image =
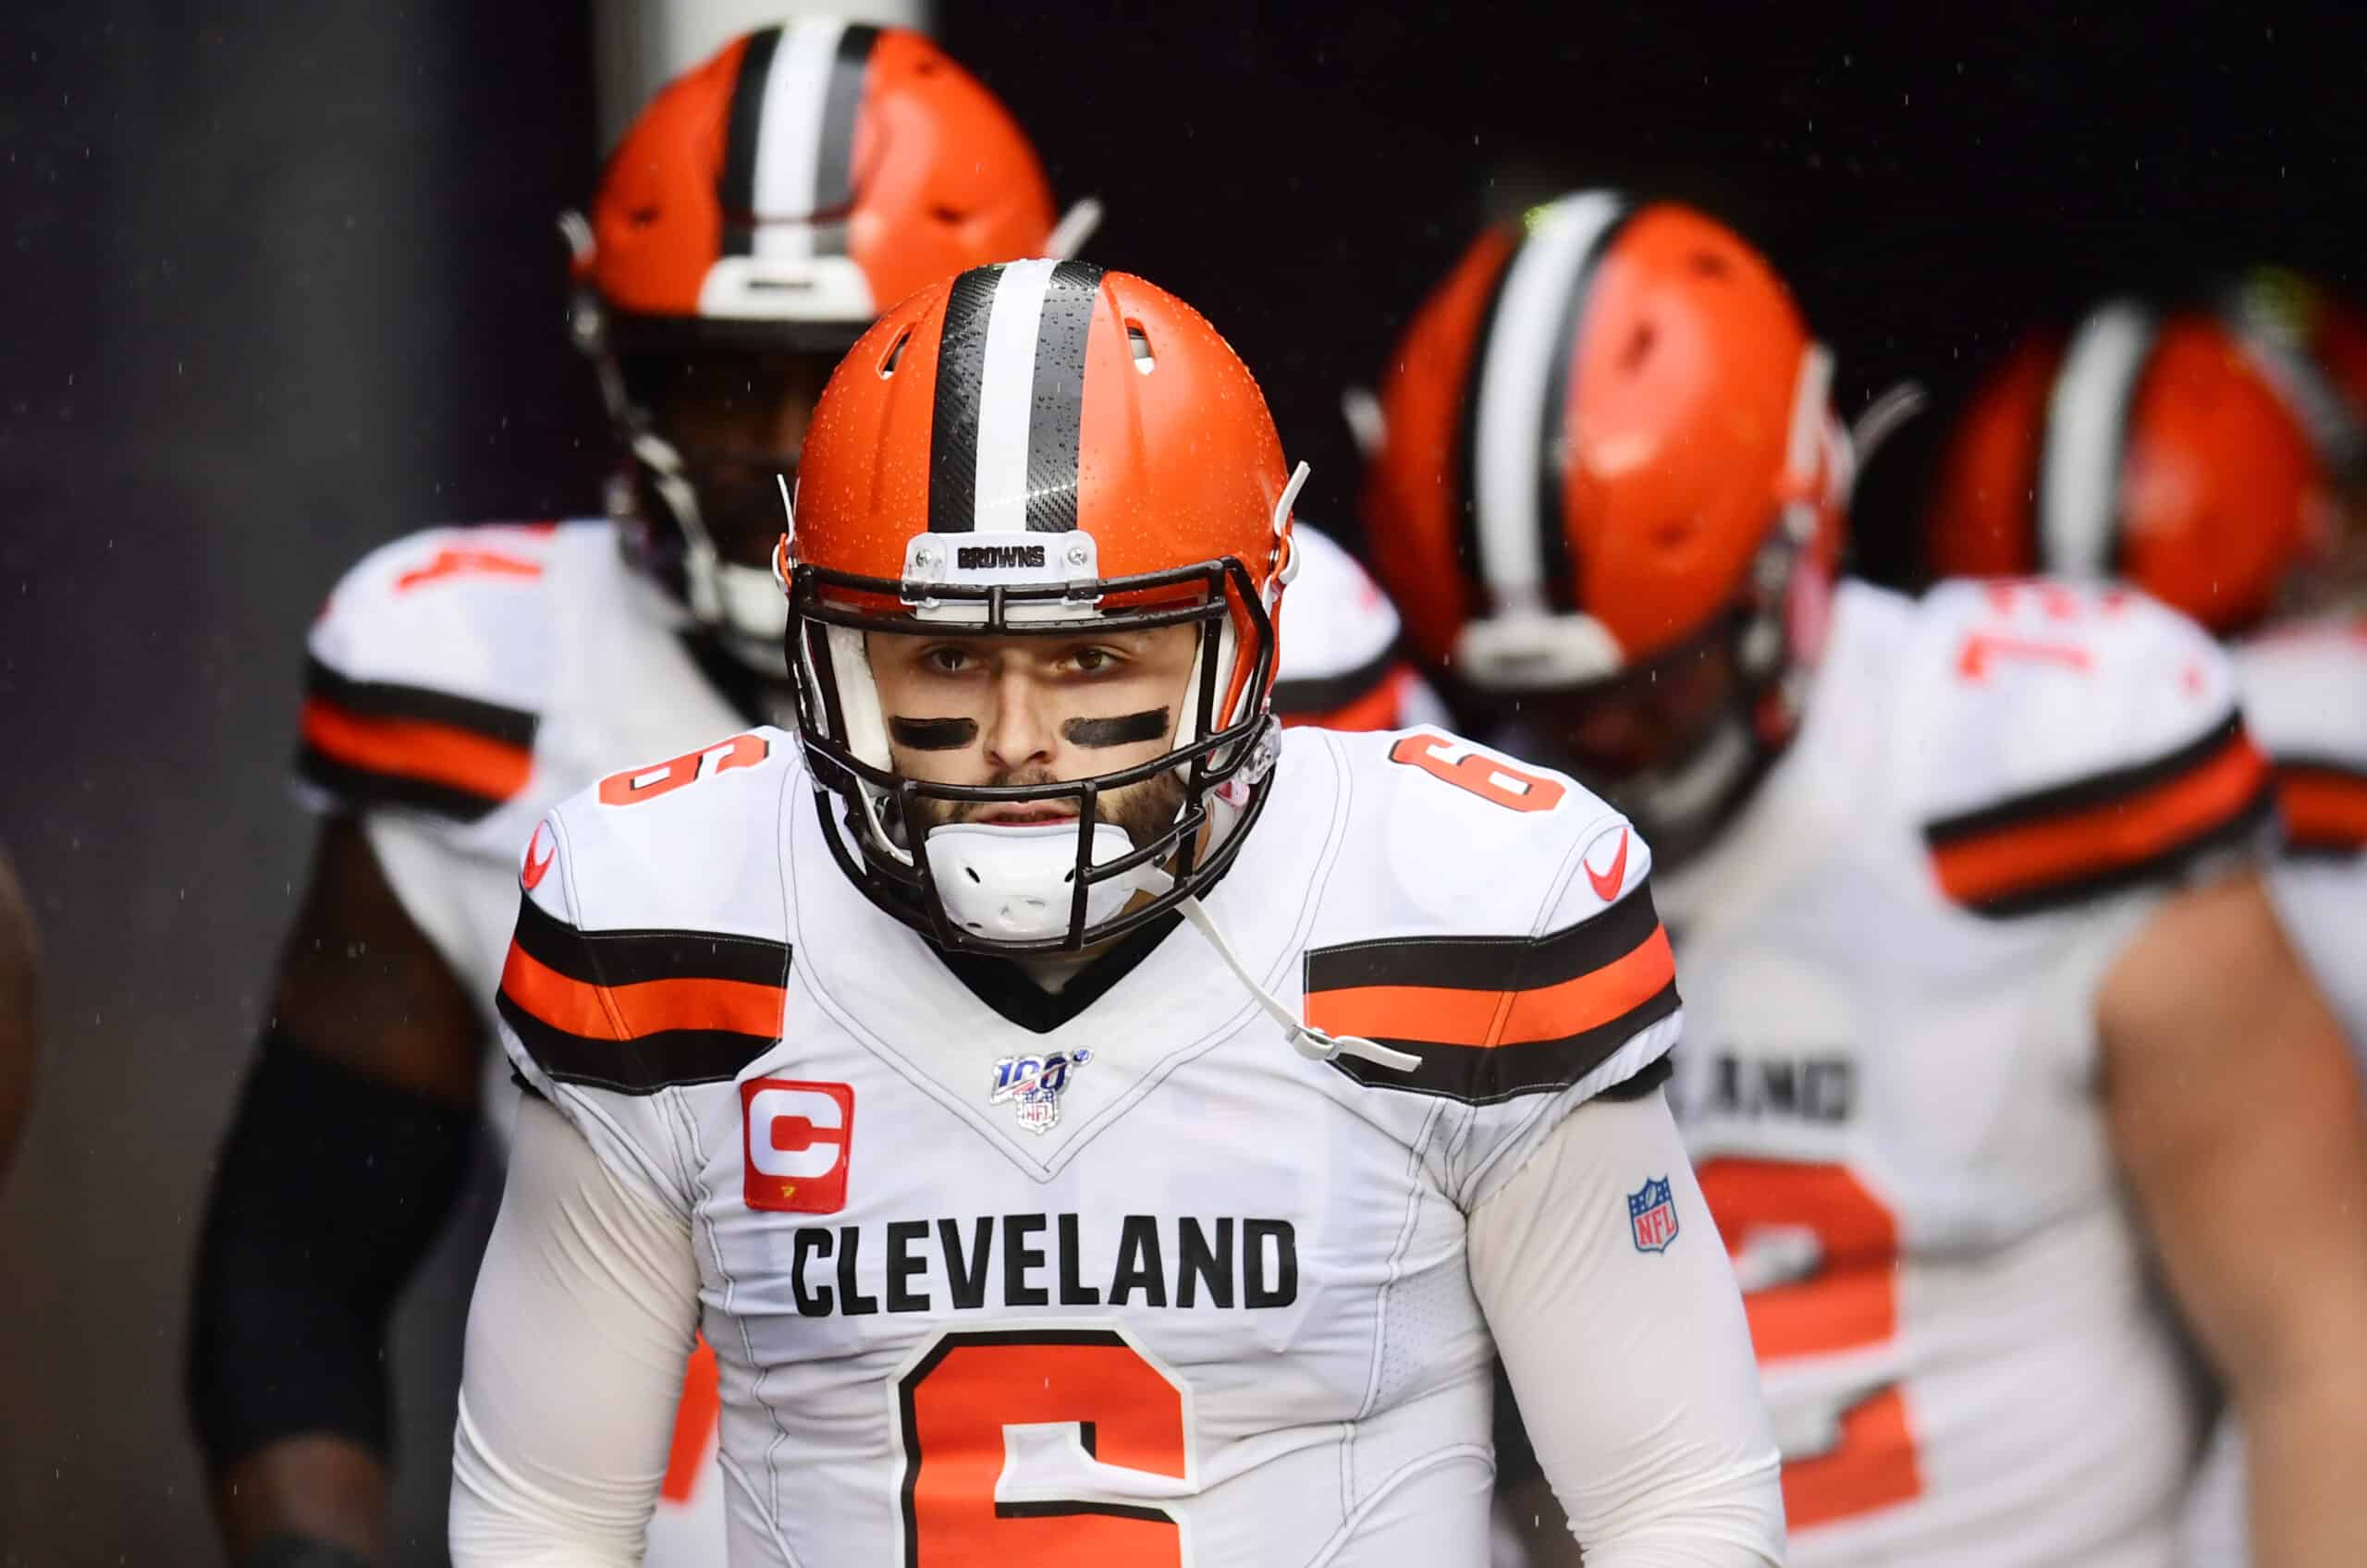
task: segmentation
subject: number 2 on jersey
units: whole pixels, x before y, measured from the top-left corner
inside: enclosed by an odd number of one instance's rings
[[[1118,1562],[1132,1568],[1184,1568],[1183,1532],[1173,1516],[1159,1507],[1060,1498],[1004,1498],[1006,1454],[1025,1446],[1057,1465],[1046,1450],[1071,1443],[1098,1464],[1171,1480],[1147,1489],[1181,1494],[1190,1480],[1188,1401],[1184,1388],[1114,1329],[1043,1329],[944,1333],[900,1379],[898,1394],[903,1461],[900,1487],[904,1568],[984,1568],[1023,1562],[1036,1568],[1093,1568]],[[1013,1443],[1012,1428],[1043,1427],[1039,1442]]]
[[[1869,1350],[1891,1341],[1897,1330],[1897,1226],[1892,1212],[1845,1166],[1746,1158],[1716,1158],[1702,1164],[1697,1175],[1711,1213],[1744,1276],[1760,1247],[1774,1252],[1812,1241],[1814,1266],[1798,1276],[1763,1282],[1745,1277],[1745,1305],[1757,1357],[1764,1364]],[[1831,1523],[1914,1500],[1923,1489],[1905,1397],[1895,1383],[1881,1383],[1833,1414],[1834,1435],[1820,1452],[1785,1454],[1781,1478],[1787,1521],[1795,1529]]]

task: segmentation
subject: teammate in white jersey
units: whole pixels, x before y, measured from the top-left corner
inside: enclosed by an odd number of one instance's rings
[[[1827,361],[1764,260],[1723,227],[1686,208],[1576,194],[1485,238],[1413,322],[1386,386],[1368,535],[1419,646],[1537,754],[1569,760],[1652,837],[1692,1020],[1672,1096],[1746,1296],[1780,1443],[1795,1563],[2163,1565],[2195,1437],[2170,1322],[2147,1292],[2149,1245],[2207,1351],[2278,1458],[2257,1513],[2264,1564],[2367,1561],[2367,1536],[2345,1493],[2367,1463],[2367,1177],[2355,1079],[2333,1020],[2282,937],[2250,857],[2268,818],[2268,770],[2242,728],[2228,661],[2200,630],[2141,595],[2024,581],[1951,586],[1919,602],[1863,585],[1829,586],[1849,468],[1826,398]]]
[[[501,990],[504,1043],[527,1083],[504,1207],[477,1283],[456,1446],[451,1547],[458,1564],[632,1562],[665,1455],[672,1388],[697,1328],[719,1360],[731,1563],[1354,1565],[1478,1560],[1488,1535],[1491,1354],[1500,1347],[1596,1568],[1777,1562],[1776,1467],[1735,1290],[1658,1087],[1682,1015],[1641,838],[1579,786],[1428,729],[1371,737],[1276,728],[1267,704],[1296,548],[1282,448],[1255,381],[1205,320],[1143,280],[1068,261],[974,269],[889,311],[836,372],[817,409],[780,555],[800,730],[759,729],[612,776],[538,826]]]
[[[2270,881],[2282,915],[2360,1048],[2367,1045],[2367,611],[2347,577],[2359,546],[2354,513],[2361,435],[2347,398],[2300,358],[2214,314],[2119,299],[2097,307],[2068,334],[2037,334],[2020,346],[1980,386],[1952,435],[1928,514],[1929,563],[1939,575],[2042,571],[2079,580],[2126,580],[2193,618],[2231,643],[2250,729],[2275,764],[2287,843]]]
[[[2273,763],[2285,839],[2268,882],[2282,921],[2342,1018],[2355,1051],[2367,1046],[2367,610],[2357,595],[2357,519],[2367,436],[2343,378],[2363,337],[2340,310],[2290,279],[2255,281],[2226,312],[2151,308],[2134,299],[2107,301],[2067,335],[2041,334],[2021,344],[1981,386],[1954,432],[1929,512],[1931,565],[1943,573],[2043,570],[2089,579],[2117,575],[2191,615],[2229,642],[2249,727]],[[2241,1464],[2232,1427],[2218,1441],[2190,1517],[2188,1561],[2229,1568],[2243,1561]]]

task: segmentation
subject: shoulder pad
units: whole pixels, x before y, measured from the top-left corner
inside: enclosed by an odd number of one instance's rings
[[[1332,1033],[1356,1033],[1420,1055],[1423,1065],[1407,1074],[1343,1056],[1334,1064],[1362,1083],[1482,1103],[1569,1089],[1606,1064],[1633,1037],[1679,1007],[1670,947],[1650,897],[1650,849],[1617,813],[1574,781],[1438,732],[1418,729],[1387,737],[1340,737],[1355,773],[1349,832],[1304,970],[1307,1021]]]
[[[2367,850],[2367,616],[2305,622],[2276,630],[2233,650],[2248,723],[2275,769],[2279,806],[2289,849],[2298,853],[2348,855]]]
[[[1908,643],[1901,726],[1912,806],[1943,891],[1981,915],[2005,917],[2055,909],[2116,889],[2177,876],[2208,852],[2255,846],[2274,815],[2266,766],[2241,721],[2232,665],[2200,627],[2132,589],[2079,587],[2041,579],[1943,584],[1921,603]]]
[[[468,824],[480,821],[528,787],[540,706],[552,680],[555,656],[545,579],[559,530],[546,524],[439,528],[409,536],[372,552],[341,579],[309,634],[298,774],[303,784],[347,807],[394,806]]]
[[[540,1072],[551,1080],[639,1095],[672,1085],[730,1079],[778,1040],[789,963],[782,875],[779,815],[793,739],[766,729],[648,767],[626,769],[561,803],[537,827],[522,864],[520,915],[496,1007]]]
[[[1335,542],[1305,523],[1294,523],[1292,537],[1299,567],[1283,597],[1282,662],[1272,698],[1273,710],[1284,724],[1351,730],[1392,729],[1401,723],[1408,694],[1422,682],[1399,646],[1400,621],[1394,607],[1362,566]]]

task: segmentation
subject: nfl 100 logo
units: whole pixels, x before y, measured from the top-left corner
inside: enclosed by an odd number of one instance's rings
[[[1000,1058],[995,1064],[990,1104],[1014,1103],[1020,1125],[1039,1135],[1056,1125],[1060,1117],[1060,1097],[1073,1070],[1088,1063],[1093,1056],[1089,1048],[1076,1051]]]
[[[1679,1225],[1669,1179],[1647,1179],[1637,1191],[1626,1195],[1634,1243],[1639,1251],[1664,1252],[1678,1235]]]

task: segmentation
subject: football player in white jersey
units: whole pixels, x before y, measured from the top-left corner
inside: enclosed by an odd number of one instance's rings
[[[2286,927],[2343,1020],[2355,1051],[2367,1052],[2367,606],[2356,596],[2357,501],[2367,443],[2336,363],[2312,349],[2328,337],[2367,342],[2330,302],[2318,302],[2293,281],[2257,280],[2233,313],[2152,308],[2134,299],[2109,300],[2064,335],[2041,334],[2021,344],[1984,382],[1959,420],[1941,469],[1928,519],[1931,564],[1942,573],[2046,571],[2087,580],[2116,575],[2187,613],[2228,641],[2249,728],[2272,762],[2285,835],[2267,882]],[[2188,1561],[2229,1567],[2243,1561],[2241,1464],[2232,1424],[2218,1440],[2190,1520]],[[2269,288],[2291,308],[2270,314]]]
[[[716,1348],[733,1568],[806,1563],[1348,1565],[1477,1562],[1488,1533],[1490,1356],[1500,1348],[1593,1565],[1774,1563],[1782,1551],[1775,1464],[1737,1295],[1658,1086],[1682,1017],[1639,836],[1578,785],[1429,729],[1367,736],[1276,728],[1268,713],[1297,490],[1256,382],[1204,319],[1138,277],[1034,260],[966,273],[896,306],[847,356],[818,404],[780,557],[800,729],[759,729],[609,777],[537,827],[499,1000],[505,1046],[534,1094],[521,1106],[509,1188],[472,1304],[455,1460],[451,1547],[458,1564],[632,1562],[664,1461],[673,1387],[695,1329]]]
[[[517,851],[549,803],[632,759],[679,752],[732,728],[789,716],[779,635],[785,617],[767,563],[780,523],[774,475],[793,470],[809,408],[831,363],[888,303],[962,266],[1065,246],[1036,156],[1005,110],[956,64],[918,35],[812,18],[741,38],[658,94],[612,156],[587,222],[574,223],[578,337],[598,365],[629,466],[605,520],[430,530],[375,551],[340,582],[311,634],[300,766],[303,791],[324,815],[311,888],[280,964],[269,1030],[224,1149],[201,1257],[189,1388],[231,1551],[276,1562],[374,1557],[383,1520],[386,1393],[379,1352],[388,1304],[453,1204],[481,1110],[506,1132],[514,1097],[490,1039],[493,995],[514,913]],[[1294,643],[1286,683],[1320,721],[1385,726],[1424,695],[1394,655],[1395,619],[1343,554],[1310,555],[1309,590],[1331,604]],[[721,1550],[712,1362],[696,1366],[650,1550],[654,1562],[711,1563]]]
[[[2018,579],[1946,586],[1919,601],[1828,578],[1842,527],[1848,455],[1828,410],[1826,358],[1765,261],[1722,226],[1683,206],[1574,194],[1483,239],[1416,318],[1390,372],[1367,522],[1377,567],[1423,651],[1504,717],[1523,753],[1566,760],[1613,797],[1653,841],[1692,1021],[1672,1097],[1743,1285],[1784,1464],[1792,1562],[1804,1564],[2165,1564],[2196,1435],[2171,1324],[2148,1290],[2149,1253],[2277,1465],[2255,1509],[2262,1563],[2367,1562],[2367,1525],[2346,1497],[2367,1460],[2367,1177],[2356,1078],[2332,1016],[2279,930],[2253,856],[2269,817],[2269,771],[2241,724],[2229,663],[2201,631],[2141,594]]]

